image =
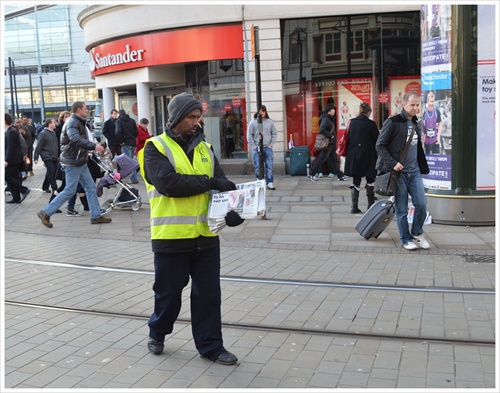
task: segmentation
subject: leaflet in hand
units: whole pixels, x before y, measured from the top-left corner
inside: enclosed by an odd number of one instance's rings
[[[222,228],[226,226],[224,218],[229,211],[234,210],[244,219],[250,219],[265,216],[266,209],[265,202],[265,197],[266,187],[265,180],[255,180],[257,181],[236,184],[236,190],[224,192],[212,193],[208,213],[208,224],[212,233],[219,233]]]

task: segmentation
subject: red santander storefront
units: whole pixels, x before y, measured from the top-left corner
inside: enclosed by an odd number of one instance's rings
[[[240,153],[246,157],[246,142],[245,138],[246,122],[246,103],[243,37],[242,24],[230,24],[228,25],[206,26],[156,32],[124,38],[95,46],[89,50],[91,75],[95,78],[97,87],[102,94],[104,119],[108,118],[112,108],[125,109],[135,119],[147,118],[150,122],[150,129],[156,134],[161,133],[168,118],[168,103],[175,95],[185,91],[192,94],[202,103],[206,137],[213,145],[219,158],[224,158],[224,139],[221,133],[222,118],[227,112],[233,116],[235,146],[234,155]]]

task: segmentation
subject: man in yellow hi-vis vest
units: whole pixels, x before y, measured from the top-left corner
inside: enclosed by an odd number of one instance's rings
[[[181,310],[182,291],[191,278],[191,308],[192,330],[196,347],[201,356],[224,365],[237,364],[238,358],[224,348],[221,327],[220,248],[219,237],[208,230],[207,218],[210,190],[227,191],[236,189],[235,184],[227,179],[210,145],[204,141],[204,131],[198,126],[202,112],[202,104],[189,94],[183,93],[174,97],[168,106],[169,117],[167,129],[162,135],[148,139],[138,158],[150,201],[152,249],[154,253],[155,281],[153,287],[155,294],[154,310],[148,323],[149,329],[148,349],[155,354],[163,353],[165,336],[173,332],[173,326]],[[236,226],[245,221],[233,210],[225,217],[227,226]]]

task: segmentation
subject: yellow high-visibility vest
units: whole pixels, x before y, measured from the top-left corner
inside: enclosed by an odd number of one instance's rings
[[[188,197],[174,198],[160,194],[153,185],[147,182],[144,171],[144,148],[139,152],[138,157],[141,173],[144,179],[150,203],[150,213],[151,235],[152,240],[159,240],[186,239],[195,238],[201,235],[208,237],[219,236],[210,232],[207,221],[209,200],[210,196],[208,192]],[[195,147],[192,165],[181,146],[164,133],[147,140],[145,146],[149,143],[154,143],[157,150],[166,156],[174,167],[177,173],[183,174],[204,175],[213,177],[214,167],[214,159],[210,144],[202,142]]]

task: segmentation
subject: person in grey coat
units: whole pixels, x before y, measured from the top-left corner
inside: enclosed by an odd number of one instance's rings
[[[46,174],[44,184],[46,188],[42,187],[43,189],[48,191],[48,184],[52,188],[52,192],[56,191],[58,187],[56,179],[56,171],[58,163],[59,149],[59,141],[55,132],[55,129],[57,125],[55,118],[47,118],[44,123],[45,128],[40,132],[34,154],[34,161],[37,165],[39,157],[41,157],[46,168]]]
[[[359,115],[351,119],[348,128],[348,138],[347,151],[344,171],[345,175],[349,176],[353,178],[353,182],[350,187],[351,191],[351,215],[362,212],[358,207],[360,187],[362,178],[366,177],[366,186],[365,186],[368,204],[367,211],[374,202],[375,198],[374,191],[374,184],[377,172],[376,169],[377,153],[375,148],[379,133],[378,127],[374,121],[368,118],[373,110],[367,103],[362,102],[359,107]]]

